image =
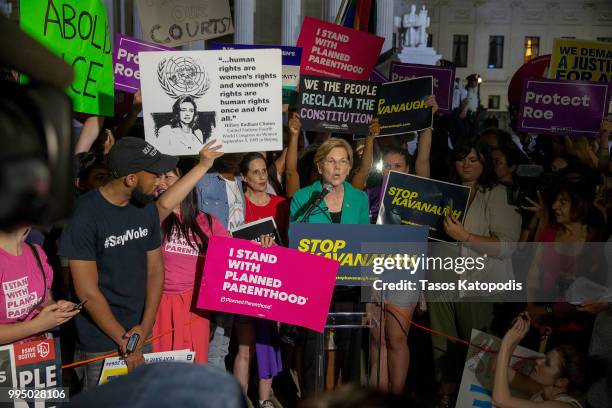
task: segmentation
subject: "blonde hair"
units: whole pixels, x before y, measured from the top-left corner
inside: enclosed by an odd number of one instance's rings
[[[314,162],[318,167],[322,167],[324,163],[326,157],[332,149],[337,148],[344,148],[347,153],[349,164],[350,162],[351,168],[353,164],[353,150],[349,143],[346,140],[338,138],[331,138],[326,141],[320,145],[315,154]]]

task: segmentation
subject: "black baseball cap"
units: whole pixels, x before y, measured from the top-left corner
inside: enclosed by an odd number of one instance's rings
[[[142,139],[134,137],[123,137],[116,142],[109,152],[108,165],[112,175],[116,178],[124,176],[142,171],[146,171],[157,174],[161,174],[176,169],[178,158],[173,156],[163,154],[150,144]]]

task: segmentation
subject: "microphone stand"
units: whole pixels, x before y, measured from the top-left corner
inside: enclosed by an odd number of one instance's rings
[[[378,355],[377,378],[377,389],[380,389],[382,368],[381,364],[382,356],[382,336],[384,335],[383,330],[383,320],[385,317],[385,310],[384,293],[381,293],[381,298],[379,308],[380,308],[379,323],[379,332]]]
[[[307,223],[312,213],[316,207],[318,207],[320,200],[315,200],[310,206],[307,211],[304,215],[299,222],[302,223]]]
[[[319,395],[324,389],[325,377],[324,373],[326,364],[325,359],[325,347],[324,343],[325,335],[325,327],[322,334],[315,333],[316,339],[316,346],[317,354],[315,358],[315,370],[316,374],[315,387],[315,395]],[[327,189],[327,186],[323,186],[323,189],[311,204],[303,216],[298,222],[301,223],[307,223],[312,213],[316,207],[319,207],[319,205],[326,195],[331,191]]]
[[[309,222],[308,221],[314,210],[314,209],[318,207],[325,197],[325,196],[331,192],[330,190],[327,190],[326,186],[323,186],[323,189],[311,204],[307,210],[304,215],[300,220],[299,223]]]

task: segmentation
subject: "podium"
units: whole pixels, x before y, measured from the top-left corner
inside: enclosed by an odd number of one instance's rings
[[[351,330],[356,331],[369,330],[372,328],[370,316],[368,312],[329,312],[323,334],[318,334],[317,339],[317,352],[315,365],[316,369],[315,394],[319,394],[325,390],[325,382],[327,370],[326,352],[329,351],[330,340],[336,332]],[[365,360],[368,367],[366,371],[366,377],[369,373],[369,360]],[[366,344],[369,350],[369,341]]]

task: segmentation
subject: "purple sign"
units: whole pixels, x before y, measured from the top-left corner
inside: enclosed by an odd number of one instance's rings
[[[455,66],[437,66],[392,62],[390,72],[390,81],[393,82],[420,77],[429,76],[433,76],[433,92],[439,107],[439,112],[444,113],[450,113],[452,110],[453,85],[455,74]]]
[[[370,81],[372,82],[383,83],[389,82],[387,78],[381,73],[376,69],[374,69],[371,74],[369,80]]]
[[[113,57],[114,75],[115,89],[121,90],[133,94],[137,92],[140,87],[140,77],[138,53],[142,51],[165,51],[174,49],[158,45],[154,45],[137,39],[119,34],[115,36],[115,48]]]
[[[538,78],[524,79],[517,126],[519,131],[553,135],[570,135],[597,136],[602,120],[607,113],[610,99],[610,84],[581,81],[571,81],[549,80]]]

